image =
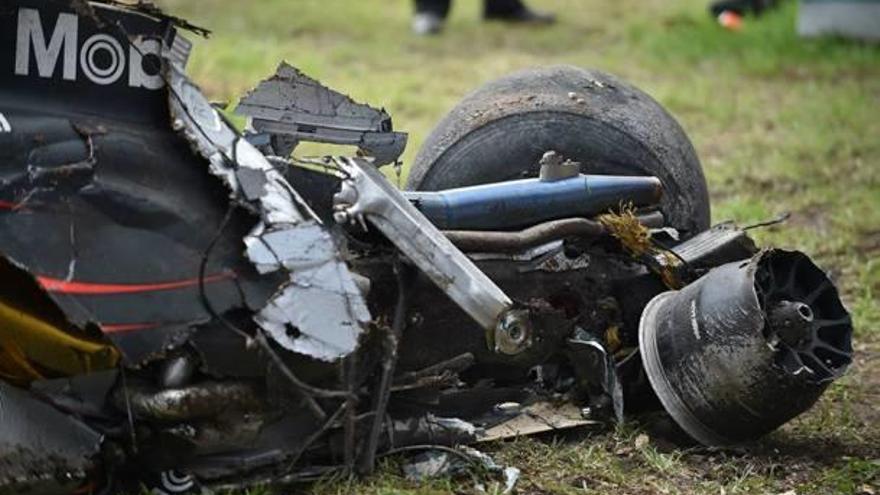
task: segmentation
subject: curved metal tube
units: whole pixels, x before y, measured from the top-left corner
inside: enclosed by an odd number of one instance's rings
[[[251,385],[239,382],[207,382],[199,384],[175,389],[153,390],[139,386],[130,386],[127,391],[121,388],[115,392],[114,401],[119,409],[125,409],[125,393],[128,393],[131,410],[139,417],[162,421],[180,421],[211,417],[228,410],[258,410],[261,406],[261,401]]]
[[[579,236],[599,236],[605,234],[605,229],[598,222],[582,218],[570,218],[546,222],[520,231],[511,232],[499,231],[480,231],[458,230],[442,231],[458,249],[465,251],[504,252],[517,251],[530,248],[562,237]]]
[[[520,251],[544,244],[551,241],[567,237],[598,237],[607,233],[604,227],[596,221],[584,218],[568,218],[546,222],[518,231],[447,230],[442,232],[456,247],[466,252],[511,252]],[[662,227],[664,220],[662,214],[658,212],[652,212],[638,217],[642,224],[650,228]]]

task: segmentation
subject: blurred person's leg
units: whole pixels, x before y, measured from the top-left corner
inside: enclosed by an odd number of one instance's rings
[[[555,22],[555,15],[550,13],[541,12],[533,10],[528,7],[520,0],[485,0],[484,5],[484,16],[486,19],[540,24],[547,24]]]
[[[451,0],[415,0],[416,12],[413,19],[412,28],[415,33],[420,35],[435,34],[441,31],[446,17],[450,9]]]

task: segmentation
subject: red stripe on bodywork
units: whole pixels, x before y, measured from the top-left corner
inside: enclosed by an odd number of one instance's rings
[[[8,201],[2,200],[0,200],[0,209],[5,210],[17,210],[21,206],[20,203],[16,203]]]
[[[100,326],[105,333],[111,333],[126,332],[130,331],[152,329],[160,326],[160,323],[139,323],[117,324],[113,324],[101,323]]]
[[[49,292],[76,295],[102,295],[138,293],[171,290],[191,287],[199,285],[199,278],[175,281],[141,284],[111,284],[70,281],[41,276],[36,276],[37,280],[44,289]],[[233,272],[229,272],[204,277],[204,283],[211,283],[236,277]]]

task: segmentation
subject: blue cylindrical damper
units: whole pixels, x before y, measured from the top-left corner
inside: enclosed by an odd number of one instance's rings
[[[458,188],[433,192],[405,191],[404,195],[433,223],[441,230],[501,230],[522,227],[549,220],[571,217],[590,217],[616,207],[622,202],[629,202],[638,207],[657,205],[662,195],[662,186],[658,178],[646,176],[579,175],[571,178],[553,181],[542,181],[538,179],[526,179]]]

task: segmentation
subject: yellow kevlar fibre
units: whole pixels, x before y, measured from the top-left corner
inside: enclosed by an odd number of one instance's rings
[[[119,352],[112,345],[91,339],[73,335],[54,325],[21,310],[0,299],[0,376],[23,385],[48,374],[55,376],[70,376],[115,367],[119,359]]]
[[[638,257],[653,251],[654,247],[651,241],[651,236],[649,231],[645,226],[641,224],[637,216],[631,203],[622,205],[619,213],[610,212],[605,214],[599,215],[597,219],[604,228],[614,237],[619,240],[624,247],[634,256]]]
[[[652,241],[650,230],[640,222],[631,203],[627,204],[621,204],[619,213],[611,212],[597,216],[597,220],[634,257],[646,261],[652,261],[648,265],[661,279],[665,285],[671,289],[679,289],[683,285],[676,272],[679,260],[668,251],[657,248]]]

